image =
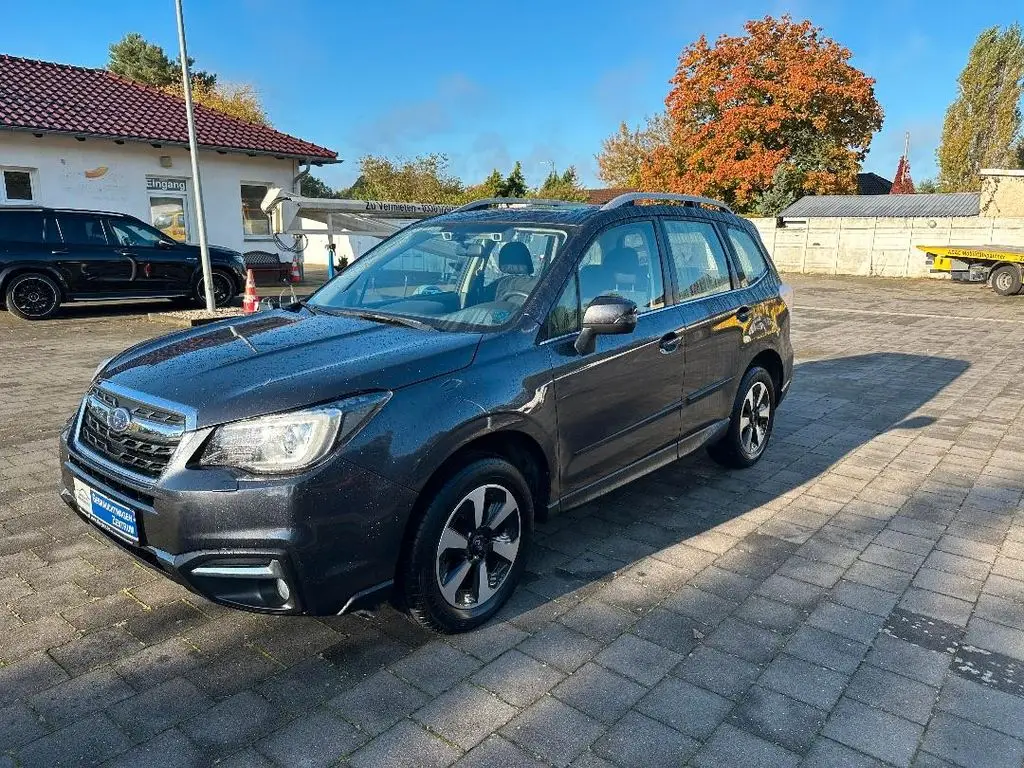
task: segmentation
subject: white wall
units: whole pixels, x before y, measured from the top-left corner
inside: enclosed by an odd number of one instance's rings
[[[995,218],[973,217],[943,218],[822,218],[808,218],[805,223],[777,228],[775,218],[756,218],[752,220],[779,269],[788,272],[897,277],[946,277],[930,274],[925,261],[926,255],[916,245],[979,245],[992,244],[1024,246],[1024,218]]]
[[[127,142],[120,146],[111,140],[90,138],[81,143],[72,137],[47,135],[37,138],[29,133],[0,131],[0,165],[35,168],[33,181],[37,204],[48,206],[107,210],[131,214],[149,223],[150,210],[146,176],[185,178],[190,198],[190,242],[198,242],[190,157],[186,149],[174,147],[153,148],[150,144]],[[272,238],[245,237],[243,233],[240,190],[240,182],[261,182],[291,190],[298,164],[292,159],[279,160],[269,157],[200,151],[200,166],[209,242],[245,252],[250,250],[279,251]],[[108,170],[96,178],[88,178],[84,172],[104,167]],[[171,168],[160,167],[160,156],[171,157]]]
[[[336,250],[336,261],[345,258],[351,263],[381,241],[381,238],[357,235],[336,235],[334,239]],[[307,234],[307,243],[305,249],[305,264],[327,265],[327,249],[328,239],[326,235],[312,234]],[[302,225],[304,229],[326,229],[325,225],[319,222],[307,219],[302,219]],[[415,222],[411,220],[385,220],[399,228]]]

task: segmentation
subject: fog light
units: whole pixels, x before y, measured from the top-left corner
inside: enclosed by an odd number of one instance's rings
[[[278,595],[283,603],[286,603],[290,597],[290,590],[286,582],[282,579],[276,579],[276,587]]]

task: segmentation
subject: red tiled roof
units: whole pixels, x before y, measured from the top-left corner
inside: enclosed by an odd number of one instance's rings
[[[183,100],[148,86],[113,75],[108,71],[0,55],[0,128],[17,129],[188,145],[188,136]],[[196,105],[195,114],[197,135],[200,145],[230,151],[335,161],[337,153],[264,126],[254,124]]]

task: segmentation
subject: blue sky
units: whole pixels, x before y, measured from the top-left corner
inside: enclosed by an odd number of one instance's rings
[[[334,186],[353,180],[360,156],[368,153],[407,156],[434,151],[448,154],[453,172],[475,182],[496,166],[506,171],[517,158],[523,161],[529,182],[539,182],[551,164],[577,166],[585,183],[598,186],[594,154],[622,119],[632,124],[661,109],[680,50],[699,35],[737,34],[746,19],[789,12],[796,18],[809,18],[853,51],[852,63],[876,79],[876,94],[886,114],[883,130],[875,137],[864,168],[892,179],[906,130],[911,132],[911,169],[916,181],[935,174],[934,154],[945,109],[955,94],[956,79],[975,37],[984,27],[1013,23],[1015,3],[998,0],[888,0],[707,3],[688,0],[519,0],[509,3],[401,0],[185,0],[190,53],[202,68],[217,72],[223,80],[255,84],[275,127],[338,151],[345,163],[320,172]],[[178,50],[172,0],[47,0],[43,3],[5,2],[0,25],[0,52],[87,66],[104,66],[109,43],[134,30],[174,54]]]

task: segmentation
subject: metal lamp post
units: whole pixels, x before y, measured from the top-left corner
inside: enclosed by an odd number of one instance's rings
[[[185,103],[192,173],[194,182],[198,230],[200,246],[206,309],[212,313],[215,309],[215,301],[212,282],[212,275],[208,241],[206,232],[205,211],[203,203],[198,153],[198,147],[193,110],[191,79],[189,69],[182,6],[182,0],[175,0],[183,90]]]

